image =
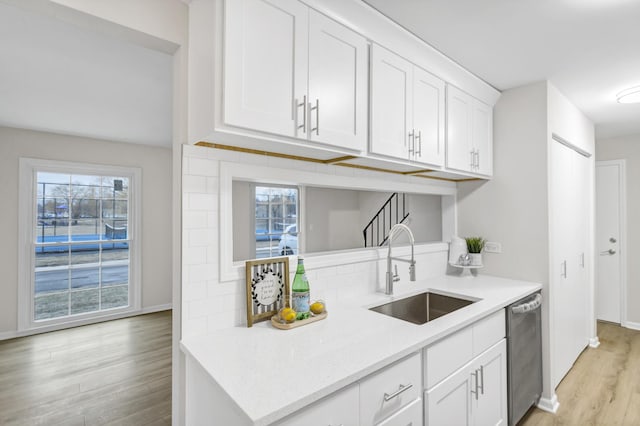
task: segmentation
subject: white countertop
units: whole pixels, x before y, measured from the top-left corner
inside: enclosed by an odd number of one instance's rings
[[[183,340],[180,345],[183,351],[194,358],[256,426],[269,424],[430,344],[500,309],[541,288],[541,284],[479,275],[475,277],[461,277],[447,276],[426,281],[396,284],[394,297],[378,293],[370,294],[355,301],[343,302],[338,306],[327,305],[329,316],[324,320],[290,330],[273,329],[269,321],[257,324],[250,328],[242,326],[222,330],[206,335]],[[476,303],[422,325],[417,325],[368,310],[368,308],[426,290],[479,299]]]

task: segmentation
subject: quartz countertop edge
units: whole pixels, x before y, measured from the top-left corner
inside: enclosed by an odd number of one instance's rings
[[[448,275],[421,281],[396,284],[394,296],[375,293],[344,300],[334,306],[328,305],[329,316],[324,320],[290,330],[277,330],[268,321],[259,323],[250,328],[243,326],[232,327],[185,339],[180,344],[182,351],[190,356],[209,374],[211,378],[237,405],[254,426],[266,426],[411,354],[485,317],[542,288],[539,283],[488,276],[462,277]],[[475,303],[425,324],[417,325],[372,311],[367,308],[420,293],[430,291],[451,295],[477,299]]]

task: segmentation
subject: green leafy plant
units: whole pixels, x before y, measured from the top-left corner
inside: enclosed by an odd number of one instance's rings
[[[466,238],[465,238],[467,246],[468,252],[471,253],[481,253],[485,243],[485,240],[481,237],[468,237]]]

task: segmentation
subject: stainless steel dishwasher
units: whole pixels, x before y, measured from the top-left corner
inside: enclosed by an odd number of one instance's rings
[[[537,404],[542,392],[542,362],[541,339],[541,313],[542,297],[539,292],[528,296],[507,307],[506,319],[507,323],[507,345],[508,421],[509,426],[515,425],[533,405]]]

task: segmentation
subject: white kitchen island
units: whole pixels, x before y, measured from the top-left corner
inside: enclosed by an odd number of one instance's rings
[[[475,324],[499,321],[497,339],[504,339],[503,309],[508,305],[540,289],[541,284],[481,275],[474,277],[446,276],[430,280],[396,284],[395,296],[374,293],[336,306],[328,306],[329,316],[324,320],[291,330],[274,329],[268,321],[250,327],[234,327],[182,341],[181,348],[186,355],[187,368],[186,425],[267,425],[283,421],[293,414],[321,400],[333,403],[330,396],[342,393],[357,401],[359,384],[368,383],[391,365],[402,365],[397,361],[421,356],[419,379],[412,386],[419,399],[427,395],[426,367],[432,360],[424,349],[444,340],[448,336],[457,336],[446,340],[452,359],[464,352],[465,333],[470,334]],[[417,325],[372,311],[367,308],[426,291],[477,299],[475,303],[422,325]],[[477,333],[473,338],[475,343],[483,334]],[[383,424],[396,424],[379,418]],[[478,369],[475,384],[478,391]],[[502,366],[497,376],[504,375]],[[501,406],[507,406],[505,401],[498,401]],[[363,396],[360,391],[360,405]],[[507,362],[502,356],[501,363]]]

